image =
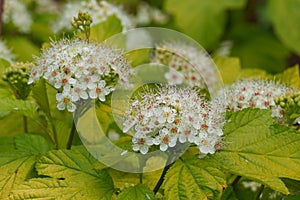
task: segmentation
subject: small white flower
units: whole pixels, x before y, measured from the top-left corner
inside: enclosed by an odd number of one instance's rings
[[[15,58],[15,56],[7,46],[1,39],[0,41],[0,58],[3,59],[4,59],[9,62],[12,63]]]
[[[77,17],[78,11],[87,12],[92,16],[93,22],[91,26],[95,25],[104,21],[109,17],[115,15],[120,21],[123,28],[123,31],[126,31],[134,27],[134,25],[133,21],[129,15],[123,11],[123,9],[111,3],[104,1],[100,1],[99,3],[95,0],[84,0],[86,1],[81,1],[69,2],[64,6],[62,10],[61,15],[57,21],[53,24],[52,28],[54,32],[58,32],[64,29],[70,30],[72,27],[70,21],[74,18],[72,17]]]
[[[282,109],[275,104],[274,100],[279,97],[294,90],[284,85],[278,84],[273,81],[261,80],[240,80],[230,85],[219,91],[220,94],[225,92],[226,98],[226,106],[232,111],[241,110],[245,108],[253,108],[268,109],[272,110],[272,117],[282,118]]]
[[[65,110],[67,108],[68,111],[70,112],[74,112],[76,108],[76,106],[72,101],[72,94],[65,92],[63,93],[57,93],[56,96],[57,103],[58,101],[57,108],[60,110]]]
[[[165,78],[170,82],[167,82],[171,85],[179,85],[183,83],[184,82],[184,78],[182,74],[175,70],[171,69],[169,72],[165,73]]]
[[[125,58],[118,52],[106,47],[89,42],[77,39],[70,40],[62,39],[62,40],[51,43],[52,47],[42,50],[42,53],[40,57],[36,57],[36,67],[31,69],[29,84],[39,80],[42,76],[46,80],[63,94],[68,93],[73,104],[81,99],[98,99],[101,101],[105,101],[106,97],[114,88],[115,82],[107,82],[104,80],[108,74],[115,74],[115,79],[126,85],[126,81],[131,73],[130,67]],[[61,110],[65,108],[61,102],[63,100],[57,100],[60,102],[59,109]],[[69,111],[74,110],[74,105],[72,108],[68,109]]]
[[[3,22],[6,23],[12,22],[20,31],[24,33],[28,33],[30,30],[30,29],[32,22],[32,18],[29,13],[25,5],[19,0],[6,0],[8,1],[4,1],[3,16]]]
[[[225,107],[220,105],[218,101],[209,102],[203,98],[201,98],[195,90],[189,88],[181,89],[171,86],[162,86],[155,92],[152,90],[147,90],[140,95],[143,99],[136,98],[131,101],[129,109],[126,112],[126,118],[123,124],[123,131],[127,133],[130,129],[134,131],[133,138],[133,149],[136,151],[141,151],[142,146],[144,153],[148,151],[150,146],[154,145],[159,146],[160,151],[165,151],[169,148],[175,147],[178,141],[181,143],[189,142],[198,145],[201,153],[205,154],[214,153],[223,133],[222,128],[224,124],[224,115]]]
[[[110,93],[110,89],[106,87],[105,88],[106,82],[103,80],[101,80],[97,85],[97,86],[89,91],[89,95],[91,99],[94,99],[99,98],[100,101],[104,102],[105,100],[105,96],[109,94]]]
[[[165,76],[169,82],[169,84],[175,85],[176,84],[185,84],[191,86],[191,87],[196,86],[201,88],[205,88],[205,83],[209,88],[216,89],[218,84],[218,72],[215,67],[213,62],[204,50],[195,47],[184,43],[176,42],[166,42],[161,44],[157,44],[156,49],[154,55],[151,59],[151,61],[169,66],[172,70],[165,74]]]

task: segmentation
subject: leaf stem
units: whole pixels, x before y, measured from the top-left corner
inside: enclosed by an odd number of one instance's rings
[[[259,200],[260,197],[264,189],[264,186],[263,183],[256,194],[255,198],[253,199],[258,200]]]
[[[28,119],[24,114],[23,116],[23,120],[24,132],[27,133],[28,133]]]
[[[75,122],[73,119],[72,126],[69,136],[67,143],[67,144],[66,148],[69,149],[71,149],[72,144],[76,130]]]
[[[142,184],[143,182],[143,173],[140,173],[139,176],[139,183]]]
[[[172,163],[168,165],[171,156],[169,156],[167,162],[166,161],[166,166],[165,166],[161,175],[154,189],[153,190],[154,194],[156,194],[161,186],[164,180],[166,174],[169,169],[173,164],[174,163]]]
[[[241,178],[241,176],[236,176],[236,178],[232,181],[231,186],[235,186],[239,181]]]

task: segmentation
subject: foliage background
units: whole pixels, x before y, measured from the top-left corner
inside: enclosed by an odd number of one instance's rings
[[[215,61],[219,66],[225,83],[230,83],[243,76],[256,76],[265,77],[269,74],[278,74],[289,68],[285,75],[285,79],[289,81],[298,80],[298,65],[300,61],[300,0],[184,0],[148,0],[147,3],[167,14],[168,20],[162,24],[153,21],[145,26],[157,26],[174,29],[186,34],[193,38],[215,57]],[[18,61],[33,61],[32,55],[39,55],[39,49],[48,42],[50,37],[56,37],[48,24],[57,17],[52,13],[34,13],[34,1],[24,0],[31,10],[34,20],[30,33],[26,34],[18,32],[11,24],[3,24],[2,37],[16,55]],[[19,134],[23,132],[21,112],[14,112],[6,107],[0,107],[0,117],[4,116],[0,122],[0,152],[12,151],[17,143],[17,149],[23,149],[16,162],[22,163],[26,159],[26,165],[31,166],[42,155],[52,148],[40,138],[31,139]],[[77,181],[79,176],[84,179],[93,180],[90,184],[108,184],[97,182],[99,177],[107,177],[110,172],[96,173],[87,169],[77,173],[73,171],[65,171],[72,177],[71,181]],[[72,118],[66,119],[64,114],[54,113],[57,119],[56,123],[61,133],[61,141],[66,141],[67,137],[63,133],[69,130]],[[138,5],[143,1],[139,0],[111,0],[116,3],[122,4],[127,11],[133,15],[137,13]],[[47,162],[54,165],[60,162],[54,159],[54,153],[48,153],[53,160],[40,160],[37,166],[38,172],[45,176],[52,176],[56,169],[50,173],[42,167]],[[229,41],[232,47],[226,60],[216,56],[224,41]],[[37,151],[30,147],[22,148],[22,140],[35,141],[40,144],[42,143],[45,149]],[[296,195],[300,195],[300,183],[287,179],[283,180]],[[6,105],[4,99],[12,94],[6,91],[4,82],[0,81],[0,99],[1,105]],[[222,178],[215,180],[216,187],[212,189],[222,190],[223,174],[216,169],[215,173]],[[198,165],[192,162],[184,166],[179,163],[173,168],[173,172]],[[29,129],[31,133],[40,132],[39,127],[35,122],[29,122]],[[170,189],[170,195],[174,193],[171,179],[176,177],[169,175],[167,179],[166,189]],[[72,157],[73,155],[63,150],[56,153],[63,157]],[[100,192],[113,193],[113,187],[106,187],[99,189]],[[136,191],[150,192],[142,186],[137,186]],[[84,157],[89,157],[80,149],[76,149],[77,153]],[[252,199],[250,190],[239,188],[242,192],[236,194],[249,193]],[[55,111],[55,99],[50,100],[50,104]],[[84,163],[76,163],[76,167],[84,167]],[[23,105],[24,110],[32,110],[33,108],[26,108],[30,105]],[[76,138],[73,144],[80,144],[80,140]],[[95,162],[92,158],[88,158],[91,165]],[[26,174],[27,178],[34,177],[34,174]],[[33,180],[28,185],[35,183],[40,180]],[[299,82],[295,81],[295,86],[299,88]],[[20,190],[26,190],[25,184]],[[57,187],[55,180],[52,186]],[[230,150],[222,154],[230,154]],[[65,2],[56,0],[59,4]],[[17,134],[20,139],[14,139]],[[66,123],[59,123],[63,119]],[[290,179],[294,175],[287,175]],[[228,195],[232,194],[228,188]],[[282,126],[280,130],[285,133]],[[0,161],[8,158],[2,157]],[[203,191],[208,192],[211,188]],[[195,183],[200,182],[198,178]],[[60,145],[64,147],[64,142]],[[78,187],[75,183],[74,188]],[[168,197],[172,199],[173,195]],[[6,116],[9,111],[10,115]],[[189,196],[189,194],[181,194]]]

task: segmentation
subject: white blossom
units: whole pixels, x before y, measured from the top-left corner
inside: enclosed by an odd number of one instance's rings
[[[172,69],[164,75],[171,85],[175,84],[179,85],[183,83],[192,87],[195,86],[202,88],[206,87],[206,85],[211,88],[215,88],[218,83],[218,73],[216,70],[213,62],[205,51],[185,43],[179,42],[167,42],[156,45],[156,49],[152,58],[151,61],[169,66]]]
[[[52,47],[42,50],[41,56],[36,58],[37,67],[32,68],[28,83],[30,84],[42,78],[48,81],[48,83],[54,86],[57,90],[61,92],[59,96],[57,96],[58,106],[59,109],[67,108],[71,113],[74,109],[71,105],[81,99],[98,99],[101,101],[105,101],[105,97],[112,92],[117,81],[126,86],[131,71],[130,67],[126,60],[119,52],[104,46],[77,39],[67,40],[69,39],[63,39],[51,43]],[[64,104],[67,100],[64,101],[62,96],[67,96],[72,102],[69,104]],[[114,81],[108,79],[112,77]],[[65,106],[63,105],[69,105],[71,108]]]
[[[274,117],[281,118],[283,110],[279,107],[281,106],[275,104],[275,99],[286,94],[286,93],[294,90],[284,85],[278,84],[273,81],[263,80],[257,79],[259,80],[240,80],[232,84],[227,86],[223,89],[218,92],[221,93],[225,92],[226,98],[226,104],[228,108],[232,111],[242,110],[242,109],[251,107],[252,108],[268,109],[272,110],[272,116]]]
[[[5,2],[4,0],[3,17],[3,21],[4,23],[8,23],[10,22],[14,24],[19,30],[20,31],[24,33],[28,33],[30,30],[32,22],[32,18],[25,5],[22,1],[18,0],[6,0]]]
[[[92,26],[96,24],[100,23],[104,21],[109,17],[115,15],[120,21],[124,32],[134,27],[133,21],[129,15],[120,7],[111,3],[104,1],[99,2],[95,0],[87,0],[85,1],[81,1],[69,2],[64,5],[62,12],[57,21],[53,24],[52,28],[54,32],[58,32],[65,29],[69,31],[72,27],[70,22],[73,20],[73,17],[77,17],[78,12],[80,11],[89,13],[93,20]]]
[[[156,93],[149,89],[148,89],[137,97],[131,100],[128,110],[126,112],[126,117],[123,124],[123,132],[133,132],[133,150],[139,151],[144,154],[148,152],[151,146],[159,146],[160,151],[166,151],[168,148],[175,147],[177,143],[184,143],[188,142],[197,145],[202,154],[214,153],[216,150],[215,146],[220,144],[221,138],[223,134],[222,128],[225,120],[223,115],[225,108],[216,101],[208,101],[199,96],[198,92],[192,89],[188,88],[181,89],[174,86],[161,86],[159,84]]]
[[[7,46],[1,39],[0,41],[0,58],[3,59],[4,59],[9,62],[12,63],[15,58],[15,56]]]
[[[165,13],[159,9],[152,6],[145,2],[141,2],[138,6],[137,9],[136,20],[139,25],[147,25],[153,22],[157,24],[164,24],[169,20],[169,16]]]

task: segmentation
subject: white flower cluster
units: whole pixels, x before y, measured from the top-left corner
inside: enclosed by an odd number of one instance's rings
[[[253,108],[268,109],[272,110],[272,116],[274,117],[281,118],[283,111],[279,106],[275,104],[275,99],[289,92],[293,91],[292,89],[284,85],[278,84],[273,81],[263,80],[240,80],[230,85],[219,91],[221,93],[225,92],[226,98],[226,104],[228,108],[232,111],[242,110],[242,109],[250,107]]]
[[[20,0],[6,0],[8,1],[4,1],[3,16],[3,22],[6,23],[12,22],[20,31],[24,33],[28,33],[30,31],[31,23],[32,25],[32,20],[31,16],[26,7]]]
[[[141,25],[142,26],[148,25],[153,22],[157,24],[164,24],[169,20],[169,16],[165,13],[159,9],[152,6],[145,2],[141,2],[138,6],[137,9],[136,20],[137,24]]]
[[[4,59],[9,62],[12,63],[15,57],[15,56],[10,50],[5,43],[1,40],[0,41],[0,58],[3,59]]]
[[[165,151],[170,147],[174,147],[177,142],[184,143],[188,142],[197,145],[201,154],[212,154],[220,147],[221,137],[223,133],[222,129],[224,122],[223,110],[217,102],[210,102],[199,96],[195,90],[189,88],[181,89],[175,86],[162,86],[156,92],[149,90],[144,93],[139,97],[132,100],[130,107],[126,112],[127,117],[123,124],[123,131],[128,132],[132,130],[134,132],[132,140],[134,151],[139,151],[143,154],[146,154],[151,146],[158,145],[161,151]]]
[[[71,40],[63,39],[59,41],[51,43],[52,47],[45,49],[43,49],[41,57],[37,57],[36,60],[37,67],[33,68],[28,83],[30,84],[38,80],[42,77],[48,81],[52,85],[61,92],[55,96],[58,102],[57,106],[59,110],[63,110],[66,108],[72,113],[76,108],[75,102],[77,102],[80,98],[85,99],[89,98],[94,99],[98,98],[101,101],[105,101],[105,97],[114,89],[114,85],[118,80],[122,84],[126,84],[130,75],[131,71],[126,59],[119,53],[107,47],[87,42],[87,41],[76,39]]]
[[[215,71],[214,64],[208,55],[204,51],[190,45],[178,42],[168,42],[156,45],[156,50],[153,57],[151,61],[169,66],[173,69],[164,75],[171,85],[178,85],[183,83],[187,83],[190,87],[196,86],[202,88],[206,85],[212,87],[213,89],[217,82],[217,72]]]
[[[113,15],[115,15],[120,21],[123,28],[123,32],[134,27],[134,24],[132,20],[128,14],[124,12],[121,8],[111,3],[109,3],[105,1],[100,1],[98,4],[97,0],[85,0],[87,1],[82,1],[68,2],[64,7],[62,11],[62,13],[58,20],[53,24],[52,28],[54,32],[58,32],[64,29],[70,30],[72,27],[70,22],[73,20],[73,17],[77,17],[78,12],[81,11],[84,13],[87,12],[89,13],[93,20],[92,26],[96,24],[100,23],[104,21],[109,17]]]
[[[35,2],[37,5],[37,11],[41,13],[45,12],[50,13],[59,13],[59,3],[57,1],[49,0],[35,0]]]

